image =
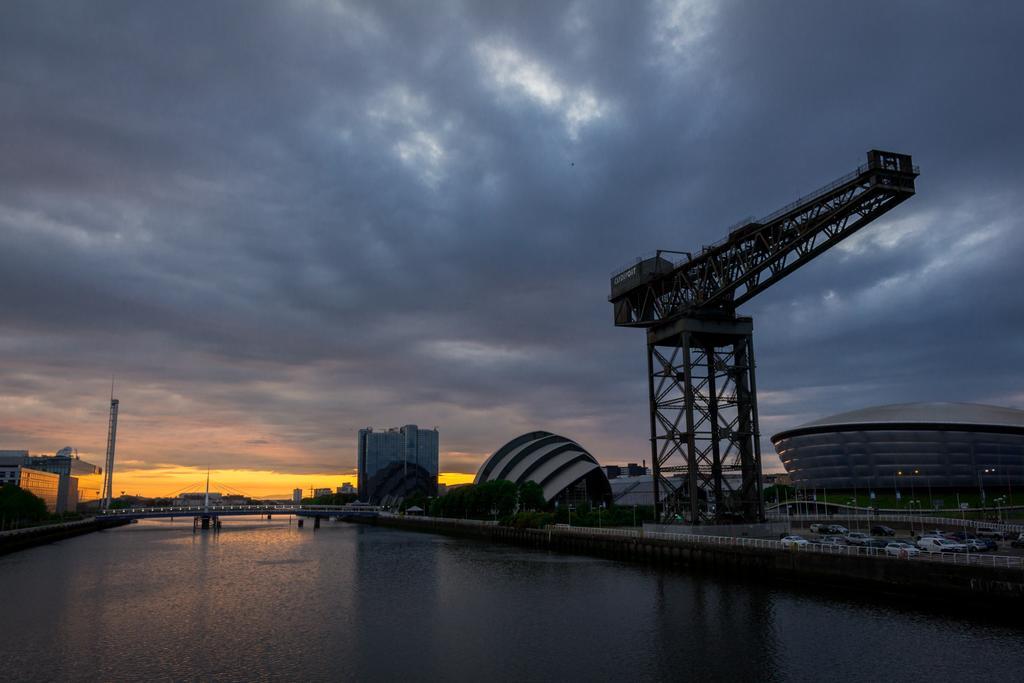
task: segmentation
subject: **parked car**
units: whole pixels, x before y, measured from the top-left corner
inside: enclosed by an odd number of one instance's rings
[[[892,542],[888,542],[885,547],[886,554],[899,557],[913,557],[919,555],[921,551],[911,543],[899,541]]]
[[[924,530],[918,535],[921,537],[930,536],[941,537],[945,537],[946,534],[949,533],[947,530],[937,529]]]
[[[1024,548],[1024,533],[1020,533],[1018,537],[1011,542],[1011,546],[1015,548]]]
[[[828,525],[823,525],[821,528],[821,533],[825,534],[840,535],[845,535],[849,533],[849,529],[841,525],[837,524],[830,524]]]
[[[848,545],[846,541],[842,536],[837,536],[832,535],[828,536],[821,537],[819,544],[825,546],[846,546]]]
[[[984,538],[989,538],[999,540],[1006,540],[1008,537],[1006,533],[993,527],[985,526],[983,527],[977,527],[975,531],[977,536]]]
[[[878,536],[895,536],[895,530],[887,526],[883,525],[876,525],[871,527],[871,534]]]
[[[811,533],[819,534],[824,533],[822,528],[830,526],[830,525],[819,523],[813,523],[808,527]]]
[[[927,536],[920,539],[917,543],[917,547],[922,550],[928,552],[940,552],[963,553],[968,551],[967,546],[944,538],[933,536]]]
[[[889,543],[889,541],[885,539],[875,538],[870,538],[862,543],[862,547],[878,549],[882,549],[886,548]]]
[[[998,545],[995,540],[988,538],[980,538],[962,531],[945,534],[947,539],[967,545],[972,552],[985,552],[998,550]]]
[[[846,540],[850,545],[862,546],[871,539],[871,535],[861,532],[850,532],[844,535]]]
[[[809,541],[798,535],[790,535],[782,538],[780,542],[783,548],[790,549],[794,549],[802,546],[806,546],[810,544]]]

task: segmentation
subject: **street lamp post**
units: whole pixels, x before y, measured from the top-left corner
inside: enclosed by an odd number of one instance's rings
[[[1004,508],[1007,500],[1005,495],[995,498],[993,502],[995,503],[997,510],[997,515],[1000,522],[1002,522],[1004,515]]]
[[[857,495],[856,472],[854,468],[853,473],[853,490],[854,488],[853,507],[852,514],[857,515],[857,508],[858,506]],[[857,529],[860,530],[859,517],[856,519],[857,523]]]
[[[912,487],[912,496],[911,500],[908,504],[909,516],[910,516],[911,536],[915,535],[914,534],[914,520],[912,506],[913,498],[914,496]],[[896,472],[896,476],[902,478],[904,472],[900,470]],[[897,489],[897,491],[897,497],[899,494]],[[895,482],[895,476],[894,479]]]

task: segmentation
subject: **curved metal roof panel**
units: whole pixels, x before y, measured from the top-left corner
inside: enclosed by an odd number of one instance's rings
[[[542,486],[546,500],[550,500],[556,497],[562,490],[578,481],[595,469],[600,468],[596,462],[580,460],[557,472],[553,476],[548,478]]]
[[[538,431],[525,434],[512,440],[500,448],[481,465],[475,479],[476,484],[505,478],[517,484],[533,480],[541,486],[547,499],[551,500],[567,487],[572,485],[595,470],[602,471],[599,464],[593,456],[578,444],[570,439],[548,432]]]
[[[772,442],[787,435],[807,431],[824,431],[830,428],[851,427],[879,429],[889,427],[922,426],[932,425],[944,427],[958,426],[1003,429],[1024,429],[1024,411],[1013,408],[980,404],[935,402],[931,403],[912,403],[877,406],[847,412],[819,419],[782,431],[772,437]]]

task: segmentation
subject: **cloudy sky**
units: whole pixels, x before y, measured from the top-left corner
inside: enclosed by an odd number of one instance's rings
[[[610,272],[637,255],[659,248],[690,250],[717,240],[741,217],[764,214],[857,167],[870,147],[910,153],[922,169],[917,196],[743,308],[754,319],[763,434],[867,404],[931,400],[974,401],[1024,407],[1024,317],[1020,289],[1024,254],[1023,5],[1015,2],[532,2],[306,2],[6,2],[0,5],[0,447],[50,453],[67,444],[101,463],[111,374],[122,404],[116,489],[156,494],[181,487],[211,466],[219,478],[253,494],[276,494],[352,472],[357,428],[415,423],[441,428],[442,471],[467,474],[505,440],[539,427],[574,437],[607,463],[648,457],[644,340],[640,331],[614,328],[607,298]],[[779,468],[767,441],[766,470]]]

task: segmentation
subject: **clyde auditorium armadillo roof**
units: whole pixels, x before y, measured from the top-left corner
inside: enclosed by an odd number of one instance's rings
[[[510,441],[495,452],[480,467],[475,479],[476,484],[497,480],[508,480],[518,484],[533,480],[541,486],[546,500],[551,501],[562,491],[586,478],[602,491],[592,491],[590,495],[599,495],[610,491],[606,476],[595,458],[574,440],[544,431],[536,431],[524,434]]]
[[[970,403],[909,403],[873,407],[842,413],[810,422],[778,433],[770,438],[774,442],[793,435],[837,431],[875,429],[962,429],[966,430],[1024,432],[1024,411],[1012,408]]]

